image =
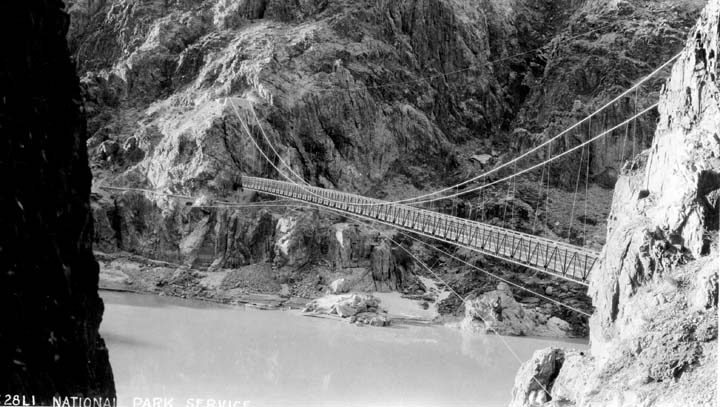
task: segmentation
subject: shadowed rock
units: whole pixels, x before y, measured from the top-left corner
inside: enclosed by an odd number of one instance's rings
[[[0,71],[0,174],[3,191],[0,197],[0,304],[3,316],[0,325],[0,394],[35,396],[35,403],[49,405],[53,396],[115,396],[115,390],[105,342],[98,333],[104,305],[97,292],[98,266],[92,254],[93,225],[89,201],[91,175],[86,150],[85,118],[81,103],[78,80],[69,56],[65,38],[69,20],[60,0],[4,2],[0,6],[0,36],[2,43]]]

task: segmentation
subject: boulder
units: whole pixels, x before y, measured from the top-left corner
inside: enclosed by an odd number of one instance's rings
[[[345,278],[340,278],[330,283],[329,287],[332,293],[335,294],[340,294],[345,293],[349,291],[348,285]]]
[[[568,322],[556,317],[549,317],[543,313],[530,309],[525,308],[515,300],[509,287],[504,283],[500,283],[497,290],[491,291],[465,301],[465,316],[461,324],[461,328],[477,332],[490,332],[502,335],[530,335],[560,337],[568,337],[572,330]]]
[[[385,326],[389,323],[386,316],[381,315],[384,313],[379,306],[381,300],[369,294],[347,294],[345,295],[330,295],[310,301],[303,310],[302,312],[320,314],[337,315],[343,318],[347,318],[352,317],[351,322],[358,322],[381,326]]]
[[[354,316],[350,322],[355,323],[368,325],[382,327],[391,325],[391,319],[386,315],[381,314],[373,312],[363,312],[358,314]]]
[[[335,312],[342,317],[346,317],[355,315],[359,313],[376,311],[380,301],[371,295],[353,294],[347,297],[340,298],[335,305]]]

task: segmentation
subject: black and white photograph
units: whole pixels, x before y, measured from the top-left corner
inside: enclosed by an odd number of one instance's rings
[[[718,308],[720,260],[720,0],[1,0],[0,19],[0,407],[718,407]]]

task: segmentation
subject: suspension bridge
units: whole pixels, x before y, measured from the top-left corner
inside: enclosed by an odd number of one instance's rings
[[[587,286],[590,273],[599,256],[597,251],[571,244],[484,223],[449,215],[412,206],[458,196],[500,183],[545,166],[550,162],[581,149],[581,162],[578,171],[575,194],[577,194],[585,149],[591,143],[625,126],[626,132],[630,122],[656,108],[657,104],[637,112],[637,89],[645,82],[670,65],[681,54],[678,54],[621,94],[569,128],[521,155],[489,171],[455,185],[412,198],[389,202],[344,192],[311,186],[284,161],[265,133],[251,104],[249,108],[267,144],[280,161],[300,182],[295,180],[275,165],[255,140],[232,99],[227,99],[237,115],[243,128],[259,153],[288,182],[254,177],[244,177],[243,187],[262,193],[298,201],[380,223],[474,251]],[[624,121],[545,161],[517,172],[517,162],[537,152],[575,129],[607,108],[625,97],[635,90],[635,115]],[[448,195],[431,197],[489,176],[489,175],[513,164],[513,175]],[[586,211],[589,168],[589,150],[586,161]],[[576,207],[573,200],[573,213]]]
[[[243,177],[243,186],[247,189],[356,215],[360,217],[466,248],[532,269],[586,285],[589,274],[600,253],[585,248],[487,224],[406,205],[390,203],[349,193],[309,186],[303,186],[293,183],[253,177]]]
[[[340,191],[311,186],[284,161],[263,129],[251,103],[248,109],[252,114],[267,144],[280,161],[297,180],[284,173],[263,150],[254,138],[250,129],[231,98],[227,98],[240,121],[241,125],[258,152],[286,181],[244,176],[243,185],[246,189],[337,212],[351,217],[387,225],[392,227],[487,255],[534,270],[587,286],[590,273],[599,256],[599,252],[583,247],[485,223],[424,209],[414,206],[459,196],[516,178],[520,175],[542,168],[544,173],[548,163],[582,149],[575,189],[576,197],[586,147],[591,143],[616,131],[624,126],[626,139],[629,123],[657,107],[657,103],[637,112],[637,89],[645,82],[667,67],[681,54],[678,54],[634,85],[603,106],[562,132],[511,160],[475,177],[449,187],[411,198],[394,201],[385,201]],[[531,157],[550,144],[579,127],[610,106],[628,96],[634,89],[636,115],[594,136],[589,135],[585,141],[571,148],[567,148],[544,161],[518,171],[517,164],[520,160]],[[510,166],[514,167],[511,175],[487,183],[487,176]],[[485,178],[484,184],[458,191],[458,187],[477,181]],[[586,189],[586,206],[589,168],[589,159],[585,159]],[[163,194],[173,197],[193,198],[174,194]],[[576,208],[574,198],[572,212]],[[222,203],[231,207],[234,203]],[[442,194],[455,189],[454,193]],[[106,187],[108,189],[131,189]],[[574,214],[570,213],[571,223]],[[568,236],[572,226],[570,222]]]

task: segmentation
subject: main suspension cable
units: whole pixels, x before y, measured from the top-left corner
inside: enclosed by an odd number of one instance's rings
[[[469,193],[478,190],[483,187],[476,187],[466,191],[462,191],[433,199],[423,200],[425,198],[458,188],[462,186],[495,173],[506,167],[515,164],[519,161],[543,148],[584,123],[635,90],[644,83],[660,72],[682,54],[679,53],[670,59],[655,70],[643,78],[634,85],[581,120],[544,142],[515,158],[479,175],[451,186],[414,197],[391,201],[384,203],[358,203],[357,206],[376,206],[380,205],[404,203],[412,205],[447,199]],[[528,171],[524,170],[519,173],[503,178],[501,182],[512,178]],[[652,109],[647,109],[642,112],[633,116],[633,119],[647,112]],[[239,118],[240,116],[236,106],[231,102],[232,106]],[[563,156],[561,154],[550,160],[548,162],[555,160]],[[602,136],[608,134],[608,131],[599,135]],[[297,175],[289,166],[292,174]],[[498,181],[488,184],[492,185]],[[226,100],[231,100],[231,98],[226,98]],[[653,109],[657,104],[652,106]],[[532,169],[537,168],[535,165]],[[615,130],[618,126],[612,129]]]

